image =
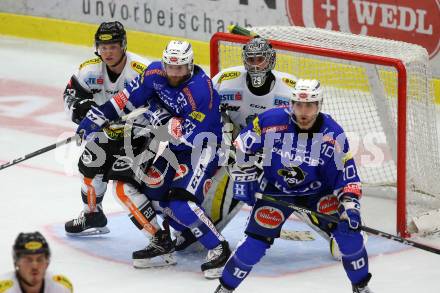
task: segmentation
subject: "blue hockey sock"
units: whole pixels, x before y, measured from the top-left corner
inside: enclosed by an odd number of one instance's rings
[[[174,215],[180,223],[191,229],[191,231],[198,240],[204,247],[208,249],[212,249],[219,245],[221,241],[225,240],[222,235],[220,235],[212,222],[206,215],[203,210],[200,206],[193,202],[183,201],[169,201],[169,207],[172,211]]]
[[[337,229],[334,231],[334,235],[337,242],[342,255],[342,260],[345,271],[352,284],[357,284],[368,276],[369,269],[368,266],[368,256],[364,244],[363,237],[360,231],[355,231],[348,228],[348,224],[344,222],[340,222]]]
[[[244,241],[238,247],[234,253],[230,258],[226,264],[221,277],[220,282],[229,288],[234,289],[238,287],[243,280],[247,277],[249,273],[252,269],[254,265],[258,263],[265,254],[266,250],[270,247],[270,245],[260,240],[255,239],[249,236],[247,236]]]

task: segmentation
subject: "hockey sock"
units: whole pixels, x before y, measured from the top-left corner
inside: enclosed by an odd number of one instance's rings
[[[102,201],[107,188],[107,183],[103,181],[103,175],[97,175],[93,178],[89,178],[81,175],[82,179],[82,183],[81,190],[82,200],[84,204],[84,210],[86,213],[93,212],[97,212],[98,210],[102,210]]]
[[[247,235],[243,242],[241,242],[234,253],[230,258],[226,264],[221,277],[220,282],[227,287],[232,288],[237,288],[240,284],[247,276],[252,269],[254,265],[258,263],[265,254],[267,249],[271,246],[269,244],[251,237]]]
[[[191,229],[191,231],[204,247],[208,249],[212,249],[219,245],[221,241],[225,241],[223,237],[216,229],[214,225],[211,220],[207,217],[202,208],[193,202],[185,201],[174,200],[170,201],[168,207],[171,209],[174,216],[180,223],[187,227]]]
[[[345,222],[340,222],[337,229],[334,231],[334,235],[337,242],[342,255],[342,259],[343,265],[348,277],[352,284],[356,284],[365,279],[368,274],[369,269],[368,266],[368,256],[364,244],[363,237],[360,231],[355,231],[348,228],[348,224]]]

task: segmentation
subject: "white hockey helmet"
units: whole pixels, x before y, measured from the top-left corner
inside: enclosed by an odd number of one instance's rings
[[[314,102],[318,102],[319,110],[320,111],[322,106],[323,98],[322,89],[321,85],[319,81],[314,79],[299,79],[296,83],[294,88],[292,90],[291,105],[296,102],[307,102],[305,103]]]
[[[162,59],[163,64],[176,65],[183,65],[187,64],[191,75],[193,71],[193,67],[194,53],[192,47],[190,43],[186,41],[171,40],[163,52]]]
[[[320,83],[318,80],[310,79],[299,79],[296,83],[294,89],[293,87],[292,93],[291,100],[295,102],[322,102],[323,98],[322,93],[322,88]]]

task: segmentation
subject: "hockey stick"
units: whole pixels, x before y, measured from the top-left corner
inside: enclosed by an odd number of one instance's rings
[[[270,201],[289,208],[295,211],[300,213],[304,213],[309,215],[314,216],[333,223],[338,223],[339,219],[335,217],[321,213],[293,204],[287,202],[282,200],[277,199],[271,196],[258,193],[257,192],[256,197],[265,200]],[[417,248],[437,254],[440,254],[440,249],[439,249],[406,239],[378,230],[365,226],[361,225],[359,229],[368,233],[399,242],[404,244],[410,246]]]
[[[23,156],[1,165],[0,166],[0,170],[4,169],[22,162],[29,159],[47,152],[69,143],[75,140],[80,145],[81,139],[79,135],[76,134],[63,140],[55,143]],[[139,108],[122,117],[113,123],[119,123],[127,120],[132,119],[146,112],[148,110],[145,108]]]

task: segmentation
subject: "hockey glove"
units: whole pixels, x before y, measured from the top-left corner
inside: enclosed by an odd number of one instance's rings
[[[72,121],[78,124],[83,120],[87,113],[91,108],[92,106],[96,107],[98,105],[92,100],[94,99],[83,99],[78,101],[72,105]]]
[[[339,216],[341,221],[343,221],[347,223],[349,228],[353,230],[357,230],[360,226],[361,224],[360,209],[360,204],[359,200],[353,197],[347,196],[344,197],[343,196],[339,205],[338,210]]]
[[[254,205],[256,200],[255,195],[257,191],[258,185],[258,172],[256,167],[252,166],[253,167],[248,167],[244,168],[236,167],[231,171],[231,176],[234,180],[233,185],[233,198],[240,201],[244,202],[250,206]]]
[[[91,140],[93,139],[93,135],[91,134],[101,131],[104,125],[107,124],[107,120],[103,113],[97,108],[96,107],[92,107],[87,113],[85,118],[81,121],[78,127],[76,133],[82,138],[80,139]]]

